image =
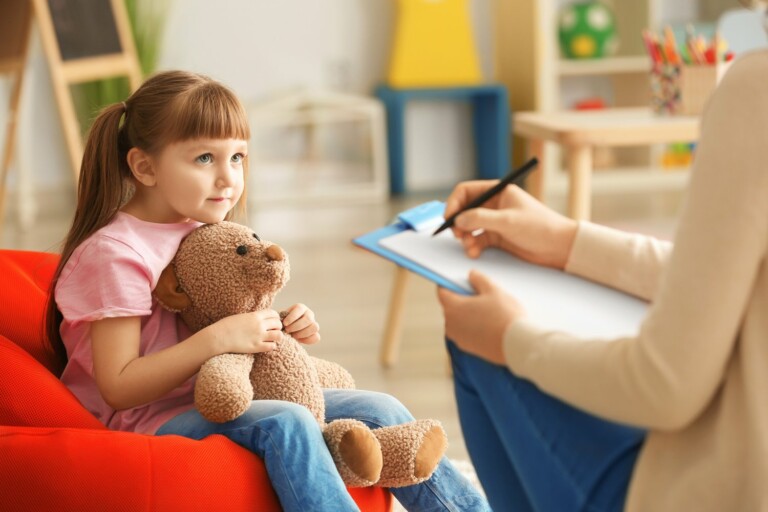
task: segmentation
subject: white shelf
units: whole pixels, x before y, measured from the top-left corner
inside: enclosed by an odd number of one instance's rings
[[[573,59],[559,59],[557,66],[557,70],[560,76],[586,76],[620,74],[643,73],[649,72],[651,65],[649,59],[645,56],[628,56],[626,57],[612,57],[597,59],[585,59],[581,60]]]

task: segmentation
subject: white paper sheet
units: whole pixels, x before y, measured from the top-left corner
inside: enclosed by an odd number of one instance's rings
[[[646,302],[618,291],[560,271],[531,264],[514,257],[498,249],[486,249],[479,259],[473,260],[466,256],[459,241],[454,238],[450,231],[446,231],[435,237],[428,231],[419,232],[408,230],[378,241],[382,246],[444,277],[467,291],[473,291],[468,281],[468,274],[471,269],[477,269],[486,274],[524,306],[528,319],[546,328],[568,332],[583,337],[611,338],[636,335],[649,306]]]

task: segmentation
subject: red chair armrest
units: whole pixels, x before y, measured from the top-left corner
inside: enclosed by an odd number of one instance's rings
[[[0,335],[0,425],[63,427],[73,427],[98,429],[104,427],[95,417],[84,408],[73,394],[47,369],[23,349],[10,340]]]

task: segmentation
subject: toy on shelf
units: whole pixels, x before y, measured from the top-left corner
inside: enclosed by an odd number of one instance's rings
[[[696,144],[681,142],[667,145],[661,157],[661,165],[664,170],[674,170],[687,168],[692,164],[695,145]]]
[[[612,55],[617,51],[618,43],[614,14],[606,5],[599,1],[581,1],[564,6],[560,12],[558,22],[558,30],[561,52],[564,57],[572,59],[587,59],[600,58]]]

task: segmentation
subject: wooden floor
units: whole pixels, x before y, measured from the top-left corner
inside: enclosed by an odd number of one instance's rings
[[[324,205],[288,206],[263,210],[251,208],[249,223],[261,237],[279,243],[291,257],[292,280],[277,299],[276,309],[301,301],[314,310],[321,325],[322,342],[310,349],[314,355],[338,362],[351,371],[359,388],[381,391],[397,396],[418,418],[436,418],[442,421],[449,438],[448,456],[457,459],[467,458],[458,420],[443,342],[441,313],[435,295],[435,286],[418,277],[410,279],[399,363],[386,370],[378,364],[378,352],[395,266],[354,246],[349,241],[354,237],[388,223],[398,211],[426,200],[445,197],[445,192],[434,192],[376,204]],[[674,217],[680,203],[680,193],[595,198],[593,215],[597,222],[671,238]],[[55,250],[67,230],[72,214],[72,207],[51,209],[41,204],[38,217],[31,229],[22,230],[15,221],[13,207],[9,208],[0,241],[0,247],[36,250]]]

